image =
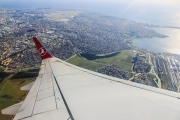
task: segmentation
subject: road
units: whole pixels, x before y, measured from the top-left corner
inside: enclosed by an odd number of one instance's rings
[[[161,81],[159,77],[156,73],[154,69],[154,67],[151,60],[151,56],[149,52],[148,55],[149,56],[148,59],[150,66],[151,64],[151,69],[149,73],[150,73],[154,75],[155,75],[156,79],[157,77],[158,83],[154,80],[154,82],[159,86],[157,87],[162,88],[161,85]]]
[[[169,67],[165,64],[164,63],[165,68],[164,66],[166,73],[166,74],[168,78],[167,77],[169,87],[173,89],[173,91],[177,91],[172,82],[173,77],[172,76],[171,71],[170,73],[170,68],[167,68]]]
[[[33,67],[24,68],[20,69],[14,69],[4,71],[7,73],[12,73],[21,71],[33,69],[37,68],[41,68],[39,67],[41,66],[37,65]]]

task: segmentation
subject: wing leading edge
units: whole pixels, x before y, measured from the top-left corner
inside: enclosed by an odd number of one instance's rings
[[[36,80],[26,98],[17,113],[14,119],[17,120],[37,120],[41,119],[46,120],[71,120],[113,120],[120,120],[118,119],[127,120],[162,120],[180,120],[180,95],[177,93],[135,83],[101,74],[84,69],[73,65],[51,56],[49,52],[45,52],[47,56],[42,58],[42,63],[38,78]],[[42,48],[41,43],[38,48],[39,42],[37,42],[37,49]],[[48,51],[44,48],[43,46],[44,51]],[[36,41],[38,41],[37,39],[33,38]]]

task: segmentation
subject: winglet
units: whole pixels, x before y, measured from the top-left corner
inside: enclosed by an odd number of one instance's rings
[[[42,59],[53,58],[53,57],[45,48],[38,40],[36,37],[33,37],[34,42],[40,55]]]

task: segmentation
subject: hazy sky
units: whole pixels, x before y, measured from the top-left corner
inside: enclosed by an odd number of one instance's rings
[[[101,13],[109,15],[121,17],[130,18],[134,20],[156,24],[165,24],[170,25],[174,24],[178,26],[180,26],[180,6],[180,0],[0,0],[0,7],[11,8],[22,9],[22,8],[26,9],[37,8],[54,8],[73,9],[77,9],[84,10]]]
[[[58,7],[63,7],[64,4],[64,7],[75,8],[83,8],[83,6],[86,7],[84,6],[88,7],[88,5],[91,6],[93,5],[101,7],[107,7],[107,5],[114,5],[116,7],[122,4],[123,4],[127,7],[128,6],[130,7],[134,5],[152,4],[158,4],[171,6],[169,5],[178,5],[180,2],[179,0],[1,0],[0,3],[12,6],[13,4],[16,5],[18,4],[21,5],[32,7],[44,6],[45,7],[54,7],[54,6]]]
[[[75,9],[77,9],[88,10],[98,12],[103,12],[108,14],[110,13],[111,14],[117,10],[119,12],[125,12],[129,10],[138,8],[138,9],[142,10],[142,11],[150,8],[151,9],[155,9],[159,7],[160,9],[164,9],[179,8],[180,4],[180,0],[0,0],[0,5],[1,7],[14,8],[55,8]]]

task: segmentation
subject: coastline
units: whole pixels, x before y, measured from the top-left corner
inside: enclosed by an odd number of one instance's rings
[[[150,28],[153,30],[154,30],[159,33],[162,34],[169,36],[170,37],[160,38],[156,37],[150,38],[136,38],[131,40],[134,46],[139,47],[141,49],[145,49],[145,50],[157,53],[166,53],[175,54],[179,55],[180,53],[180,44],[178,43],[180,38],[180,30],[176,28],[158,27],[154,28]]]

